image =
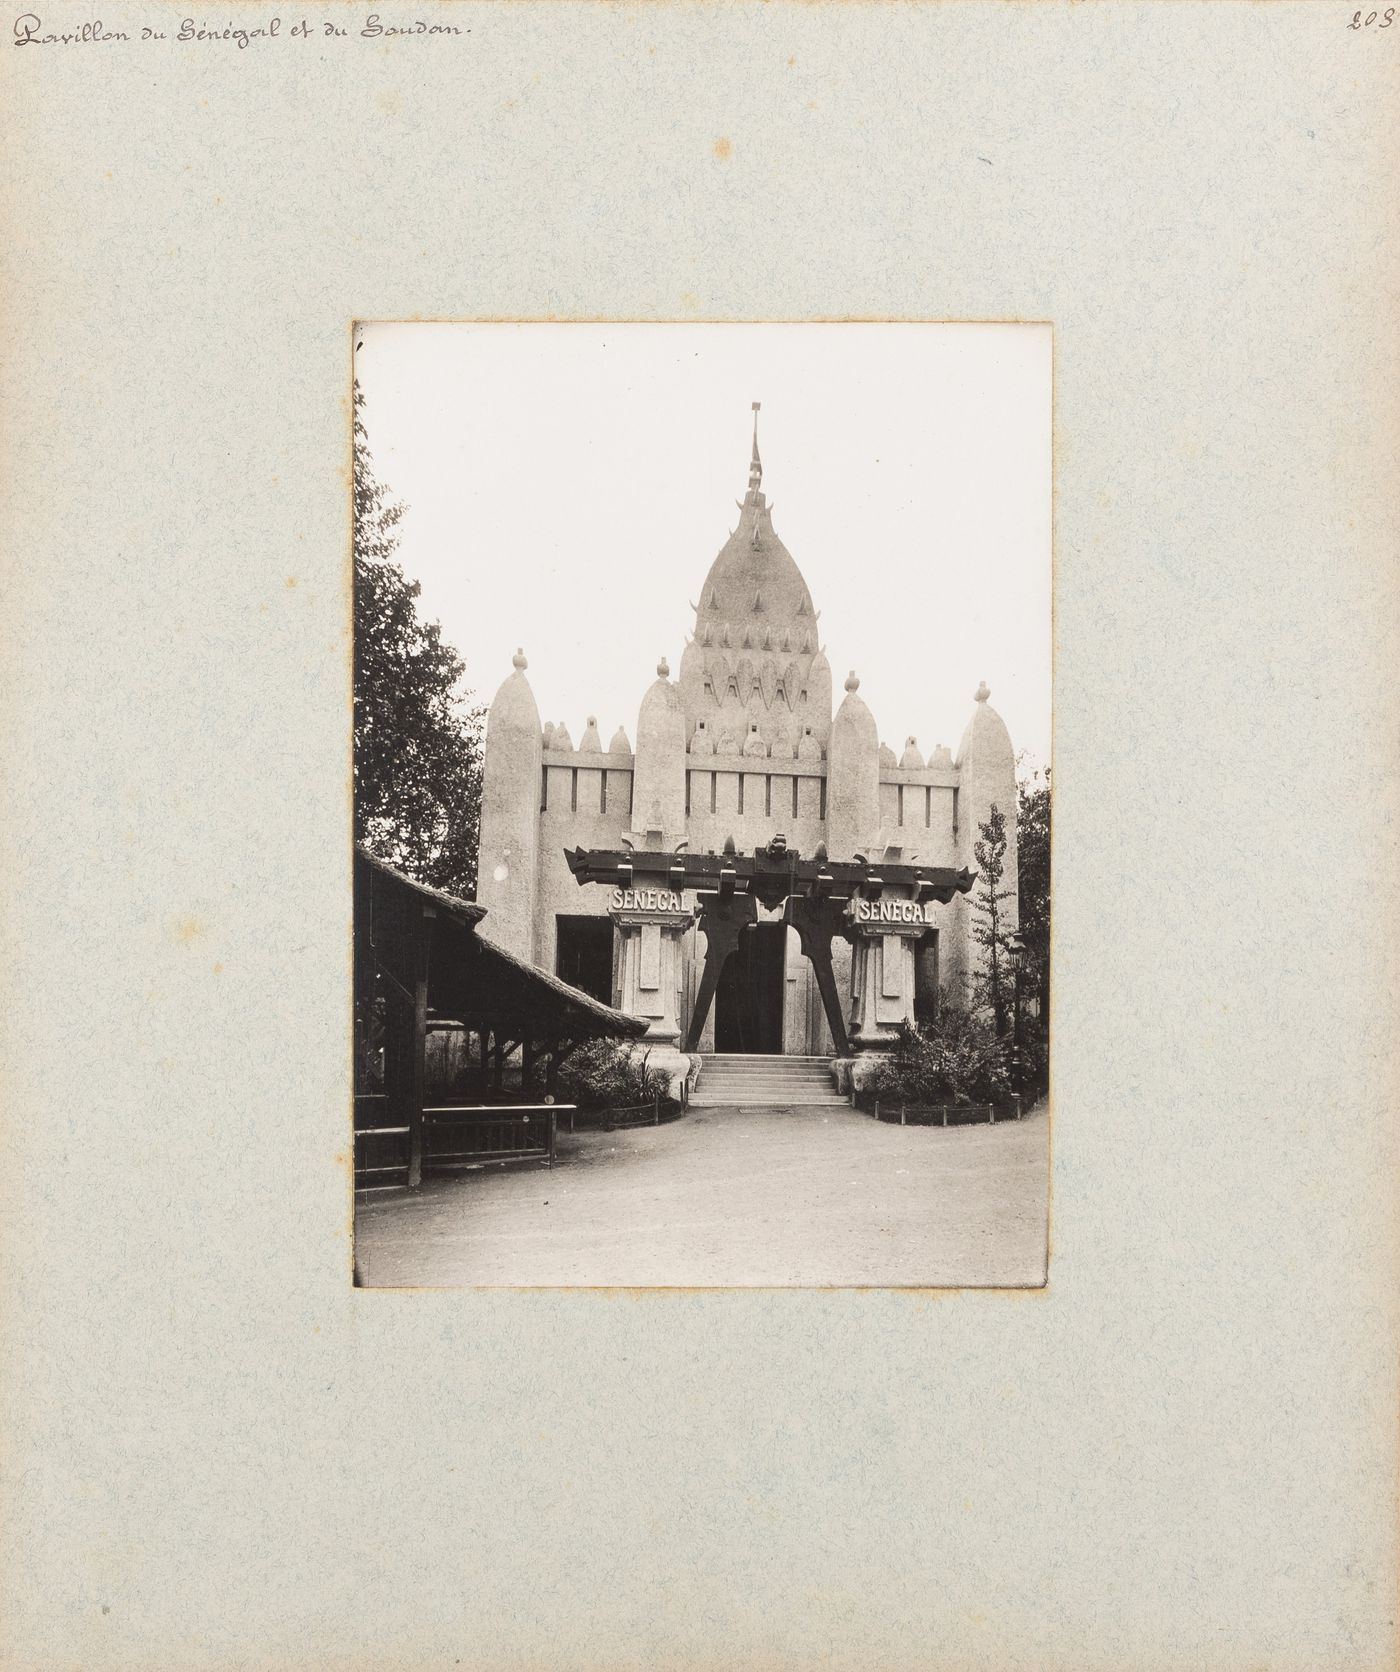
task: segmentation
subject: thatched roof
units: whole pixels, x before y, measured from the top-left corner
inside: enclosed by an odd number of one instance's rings
[[[435,908],[428,978],[429,1004],[436,1013],[457,1019],[473,1028],[486,1027],[522,1038],[638,1038],[646,1032],[646,1022],[609,1006],[477,934],[477,926],[488,915],[484,907],[417,882],[356,845],[356,963],[372,958],[404,992],[410,984],[411,941],[429,903]]]
[[[515,954],[497,946],[486,937],[476,937],[488,967],[494,965],[494,972],[499,978],[508,972],[552,994],[573,1012],[588,1016],[598,1023],[600,1032],[616,1033],[628,1037],[640,1037],[648,1029],[646,1021],[606,1005],[560,978],[537,968]]]
[[[446,892],[421,883],[395,868],[357,842],[356,847],[357,858],[385,877],[444,906],[464,923],[475,924],[487,915],[486,908],[476,903],[463,900]]]

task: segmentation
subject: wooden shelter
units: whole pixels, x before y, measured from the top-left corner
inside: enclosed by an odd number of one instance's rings
[[[486,908],[420,884],[357,846],[354,858],[354,952],[356,1177],[401,1171],[411,1188],[420,1183],[424,1164],[427,1036],[430,1017],[458,1021],[476,1038],[483,1084],[490,1088],[492,1102],[528,1104],[536,1088],[546,1104],[554,1100],[559,1064],[581,1042],[601,1038],[632,1039],[646,1032],[645,1022],[615,1010],[484,939],[477,932]],[[504,1063],[519,1051],[519,1095],[507,1094],[503,1077]]]

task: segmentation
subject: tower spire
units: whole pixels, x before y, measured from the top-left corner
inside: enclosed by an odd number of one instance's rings
[[[762,467],[758,443],[758,416],[761,406],[760,402],[754,401],[751,406],[754,415],[753,426],[753,439],[749,483],[749,496],[757,495],[761,486],[762,474]]]

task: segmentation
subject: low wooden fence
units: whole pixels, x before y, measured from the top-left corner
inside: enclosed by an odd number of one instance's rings
[[[482,1105],[434,1104],[423,1108],[423,1171],[450,1171],[491,1161],[538,1159],[554,1165],[559,1115],[574,1117],[574,1105]],[[410,1128],[394,1122],[387,1098],[381,1095],[362,1095],[355,1098],[355,1182],[357,1190],[405,1185],[409,1168]]]
[[[595,1110],[578,1110],[570,1105],[568,1109],[568,1128],[571,1133],[580,1125],[611,1130],[661,1124],[678,1118],[684,1111],[684,1103],[675,1103],[657,1096],[647,1103],[626,1107]]]
[[[359,1094],[354,1098],[354,1163],[355,1185],[357,1189],[380,1188],[404,1184],[407,1175],[409,1148],[409,1127],[405,1124],[395,1124],[388,1097],[382,1094]]]
[[[450,1169],[489,1160],[535,1157],[554,1165],[558,1115],[562,1112],[573,1113],[573,1105],[544,1105],[482,1106],[435,1105],[424,1109],[424,1168]]]
[[[1004,1104],[980,1103],[926,1104],[878,1098],[865,1094],[851,1093],[851,1104],[883,1122],[904,1125],[935,1125],[944,1127],[971,1124],[987,1124],[1010,1119],[1021,1120],[1023,1112],[1022,1099],[1016,1093]]]

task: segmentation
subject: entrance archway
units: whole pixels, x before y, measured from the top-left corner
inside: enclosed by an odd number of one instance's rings
[[[813,970],[836,1054],[847,1058],[852,1050],[833,971],[832,939],[910,947],[927,932],[926,902],[946,903],[972,890],[973,872],[901,861],[898,849],[888,850],[876,867],[864,856],[831,861],[822,845],[808,861],[777,835],[763,848],[739,855],[731,837],[721,853],[691,853],[684,842],[674,849],[565,850],[566,861],[577,883],[611,885],[619,908],[638,891],[680,904],[683,891],[695,891],[699,928],[706,941],[704,969],[679,1049],[694,1054],[722,984],[729,989],[724,1038],[739,1037],[741,1051],[782,1054],[782,942],[776,957],[759,938],[731,975],[725,970],[744,938],[763,926],[757,924],[758,907],[775,912],[780,906]],[[905,970],[901,954],[868,992],[876,1013],[874,1044],[884,1048],[899,1017],[913,1017],[913,972]],[[690,921],[683,908],[663,913],[666,933],[676,933]]]
[[[782,923],[755,923],[746,926],[739,935],[737,946],[723,965],[715,995],[715,1050],[721,1054],[781,1054],[783,1049],[783,1013],[786,961],[786,926]]]

